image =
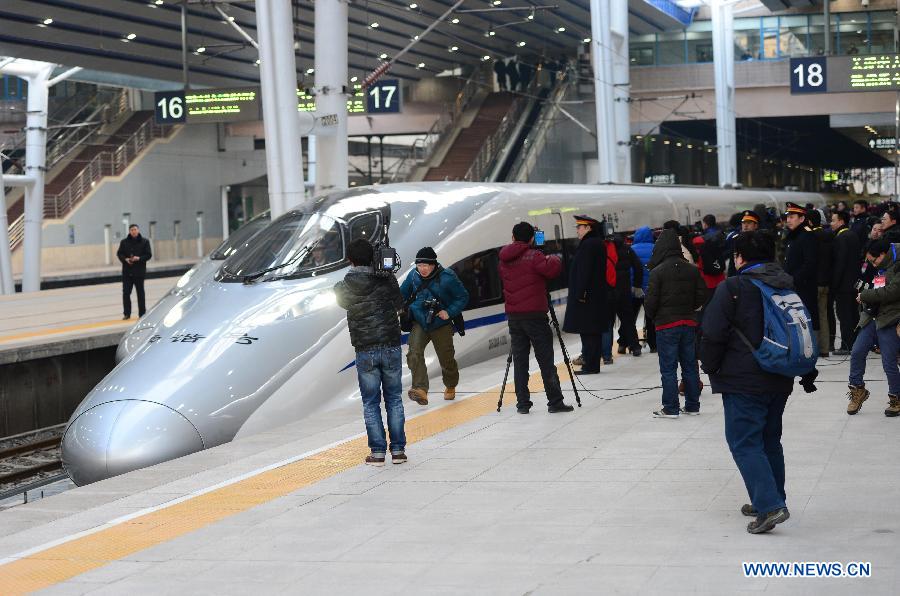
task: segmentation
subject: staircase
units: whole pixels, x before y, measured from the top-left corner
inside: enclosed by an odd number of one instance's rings
[[[121,174],[153,140],[170,136],[175,127],[155,125],[152,111],[140,111],[132,114],[116,131],[101,143],[85,146],[76,157],[45,185],[44,219],[62,219],[84,199],[102,178]],[[8,209],[10,248],[14,251],[21,243],[24,236],[24,200],[19,200]]]
[[[479,153],[486,142],[497,130],[516,99],[516,95],[508,92],[500,92],[487,95],[471,125],[461,131],[440,165],[430,169],[424,179],[429,181],[464,180]]]

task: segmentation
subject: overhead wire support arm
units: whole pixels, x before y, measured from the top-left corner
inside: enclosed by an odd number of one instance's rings
[[[258,43],[239,25],[235,22],[234,18],[229,16],[219,5],[213,5],[213,7],[231,27],[249,43],[258,51],[259,47]]]
[[[362,84],[363,89],[367,88],[386,72],[403,56],[448,17],[465,1],[463,0],[458,0],[421,33],[395,55],[391,57],[388,61],[381,64],[371,73],[365,78]]]

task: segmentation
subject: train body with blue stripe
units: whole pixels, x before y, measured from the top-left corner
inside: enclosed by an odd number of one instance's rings
[[[297,420],[318,412],[359,402],[359,391],[344,310],[337,306],[332,289],[347,271],[346,246],[355,238],[383,241],[385,230],[404,263],[398,275],[402,279],[413,267],[413,257],[422,246],[434,247],[443,266],[453,268],[469,291],[466,336],[456,338],[456,355],[461,368],[508,352],[508,340],[498,268],[498,250],[510,241],[513,224],[527,220],[546,232],[546,251],[569,254],[577,244],[573,215],[583,213],[605,221],[614,231],[629,232],[643,225],[657,227],[672,219],[691,224],[709,212],[725,222],[732,213],[760,204],[781,209],[786,201],[823,205],[823,196],[813,194],[689,187],[660,187],[636,185],[568,185],[425,182],[359,188],[327,195],[305,210],[291,211],[254,231],[222,261],[205,261],[188,279],[138,323],[120,348],[120,362],[88,395],[70,419],[61,445],[64,466],[76,484],[85,484],[195,452]],[[566,272],[550,287],[561,320],[566,290]],[[432,373],[438,372],[435,355],[429,350],[425,355]]]

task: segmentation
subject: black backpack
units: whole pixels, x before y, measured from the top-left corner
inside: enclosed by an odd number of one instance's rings
[[[725,252],[725,237],[720,231],[712,237],[705,240],[701,246],[700,255],[702,263],[702,273],[709,275],[718,275],[726,272],[727,265],[724,258]]]

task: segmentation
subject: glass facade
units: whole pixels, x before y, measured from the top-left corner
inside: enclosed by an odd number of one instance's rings
[[[771,16],[734,19],[735,61],[766,60],[778,60],[794,57],[822,55],[824,51],[824,18],[822,14]],[[685,30],[630,37],[630,61],[632,66],[655,66],[712,62],[712,21],[696,21]],[[871,11],[867,12],[837,13],[831,14],[831,51],[833,55],[894,53],[894,30],[896,19],[894,11]]]

